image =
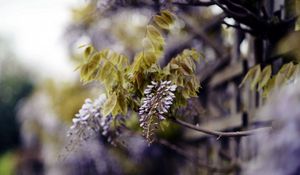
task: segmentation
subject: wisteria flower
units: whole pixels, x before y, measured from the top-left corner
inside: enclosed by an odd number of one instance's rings
[[[159,121],[161,121],[165,119],[165,115],[168,113],[169,109],[173,103],[173,101],[175,97],[174,92],[175,92],[177,87],[176,85],[172,85],[171,81],[162,81],[158,82],[152,81],[150,85],[149,84],[145,90],[144,89],[145,98],[142,99],[142,104],[139,110],[140,120],[139,118],[140,124],[140,125],[143,129],[144,135],[149,142],[149,143],[153,142],[153,131],[158,128]]]
[[[106,95],[103,94],[93,101],[90,99],[86,99],[82,107],[72,120],[74,124],[70,128],[68,132],[68,137],[70,138],[69,143],[67,147],[68,150],[73,150],[76,145],[80,145],[82,142],[97,136],[98,133],[105,137],[110,144],[116,145],[115,139],[119,136],[121,132],[121,128],[125,122],[124,117],[119,115],[115,116],[110,115],[103,117],[101,114],[102,105],[103,105],[106,99]]]
[[[98,98],[94,100],[94,102],[90,99],[86,99],[85,102],[82,107],[72,120],[73,124],[70,128],[68,132],[68,136],[70,137],[71,136],[80,140],[86,140],[92,136],[100,130],[101,114],[100,110],[102,106],[106,99],[106,98],[105,94],[101,94]]]

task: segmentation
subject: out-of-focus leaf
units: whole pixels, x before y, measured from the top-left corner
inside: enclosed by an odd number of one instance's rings
[[[102,110],[102,114],[104,117],[109,115],[114,109],[117,103],[117,95],[114,93],[110,95],[107,100],[103,105]]]
[[[294,62],[290,62],[288,63],[283,65],[279,71],[279,73],[285,75],[285,76],[287,79],[291,77],[295,71],[296,69],[294,68],[296,68],[294,64],[292,63]]]
[[[187,103],[183,102],[189,98],[197,96],[197,93],[200,87],[200,83],[196,76],[195,75],[196,67],[195,63],[198,61],[199,57],[199,53],[195,52],[197,51],[193,49],[189,50],[187,49],[182,52],[182,53],[178,55],[170,61],[168,65],[163,69],[163,73],[168,77],[165,79],[168,79],[178,86],[178,90],[176,91],[180,92],[176,96],[175,106],[181,106],[186,104]]]
[[[275,76],[271,78],[264,87],[262,95],[264,97],[268,97],[269,94],[272,90],[273,88],[274,90],[276,78]]]
[[[153,51],[156,54],[154,55],[160,56],[163,50],[165,42],[164,43],[164,39],[161,34],[159,30],[152,25],[148,25],[147,28],[147,36],[151,42],[152,47]]]
[[[84,51],[84,58],[87,59],[88,59],[91,54],[92,54],[94,50],[93,46],[90,45],[86,47]]]
[[[123,55],[117,53],[113,53],[111,57],[110,56],[110,60],[119,70],[123,70],[129,65],[129,61],[127,57]]]
[[[283,85],[287,80],[284,74],[280,73],[278,73],[275,77],[275,87],[279,87]]]
[[[247,73],[239,86],[240,88],[246,81],[250,81],[250,87],[253,91],[255,88],[255,87],[260,80],[261,74],[261,69],[260,65],[257,65],[249,69],[249,71]]]
[[[124,115],[128,114],[127,113],[127,109],[128,111],[127,106],[127,100],[124,94],[125,93],[119,93],[118,98],[118,104],[120,108],[120,112]]]
[[[166,19],[161,16],[157,15],[155,15],[154,18],[155,23],[161,28],[163,29],[167,29],[168,30],[170,26],[170,23],[166,21]]]
[[[250,84],[251,89],[254,90],[256,86],[260,80],[261,74],[261,70],[260,65],[256,68],[255,69],[253,79]]]
[[[161,37],[161,35],[159,31],[158,32],[158,28],[157,30],[153,25],[148,25],[147,28],[147,35],[149,36],[150,40],[159,40]],[[164,38],[160,39],[163,40],[163,39]]]
[[[263,70],[261,74],[261,80],[259,82],[259,89],[261,89],[267,84],[271,77],[272,71],[271,65],[267,65],[269,66],[266,66]]]
[[[202,54],[198,52],[193,48],[191,49],[186,49],[183,51],[183,55],[190,56],[196,61],[198,62],[201,55],[204,59],[204,57],[203,54]]]
[[[298,63],[300,60],[300,47],[299,43],[300,37],[300,31],[293,31],[295,32],[291,32],[288,36],[284,38],[280,41],[276,50],[276,54],[282,55],[283,54],[288,54],[292,56],[293,56],[294,60],[296,60]]]
[[[160,12],[161,14],[161,15],[165,21],[169,24],[173,24],[175,20],[175,15],[171,13],[171,12],[167,10],[164,10]]]

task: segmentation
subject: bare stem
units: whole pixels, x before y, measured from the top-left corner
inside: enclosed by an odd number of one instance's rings
[[[228,27],[236,28],[237,29],[242,31],[246,33],[254,34],[254,33],[251,29],[247,29],[242,27],[239,25],[234,25],[230,24],[225,21],[221,22],[226,25]]]
[[[214,2],[208,1],[197,1],[199,2],[185,3],[177,2],[173,2],[174,5],[185,6],[210,6],[216,4]]]
[[[225,132],[215,131],[199,127],[196,126],[188,123],[184,121],[180,120],[176,118],[171,118],[171,119],[173,122],[185,127],[192,129],[196,131],[197,131],[208,134],[209,135],[217,136],[218,138],[223,137],[238,137],[247,136],[260,133],[263,132],[265,132],[271,129],[271,127],[264,127],[256,129],[249,130],[243,131],[229,132]]]

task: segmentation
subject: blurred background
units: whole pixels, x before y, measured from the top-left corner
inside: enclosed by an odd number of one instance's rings
[[[65,35],[67,27],[72,21],[72,9],[81,5],[85,1],[61,0],[31,0],[27,1],[17,0],[11,1],[0,1],[0,16],[1,20],[0,29],[0,139],[0,175],[19,174],[44,174],[43,158],[47,156],[42,156],[41,145],[47,142],[54,142],[49,138],[54,134],[55,128],[64,119],[58,116],[54,109],[60,106],[64,108],[62,103],[74,109],[71,113],[64,115],[71,119],[74,114],[79,108],[86,97],[85,90],[81,91],[77,78],[77,74],[74,70],[76,64],[70,59],[68,48]],[[65,94],[69,93],[67,99],[55,95],[56,93]],[[45,151],[49,154],[53,154],[53,162],[56,158],[57,152]],[[59,128],[63,129],[60,134],[64,135],[64,124]],[[69,98],[76,98],[74,102]]]
[[[205,56],[205,60],[197,65],[197,75],[203,85],[198,97],[190,100],[187,107],[180,109],[180,113],[188,122],[214,130],[232,131],[263,126],[269,122],[261,122],[261,118],[256,118],[255,110],[266,102],[261,96],[262,91],[254,92],[248,87],[237,88],[249,68],[259,63],[272,65],[273,73],[278,71],[283,64],[291,60],[296,64],[300,55],[298,43],[300,36],[297,32],[299,24],[295,19],[290,23],[259,30],[263,35],[232,28],[240,22],[229,17],[218,5],[184,5],[188,1],[179,1],[171,6],[166,1],[146,0],[142,1],[102,0],[0,0],[0,175],[22,174],[21,175],[47,174],[52,175],[81,174],[241,174],[240,162],[247,162],[257,155],[259,141],[253,136],[246,139],[236,138],[216,138],[181,128],[171,123],[165,131],[158,135],[164,140],[159,144],[155,143],[149,147],[141,135],[132,133],[126,136],[127,148],[116,148],[107,143],[102,136],[84,145],[74,153],[68,154],[66,160],[62,161],[59,156],[64,153],[66,144],[66,134],[73,117],[78,111],[86,98],[95,99],[102,91],[102,86],[96,83],[82,85],[79,79],[79,72],[75,70],[81,60],[83,50],[79,47],[86,44],[92,44],[99,50],[106,48],[125,54],[131,59],[141,48],[141,43],[150,17],[161,9],[170,8],[178,17],[170,35],[166,36],[166,52],[159,65],[165,65],[177,54],[185,48],[193,47]],[[269,15],[264,16],[265,21],[283,21],[297,13],[289,9],[293,4],[286,7],[285,0],[241,2],[255,12],[257,5],[263,2]],[[255,29],[240,23],[243,29]],[[137,121],[132,121],[133,128],[138,126]],[[272,111],[267,111],[263,116],[271,115]],[[269,29],[274,29],[272,34]],[[300,134],[293,137],[297,138]]]

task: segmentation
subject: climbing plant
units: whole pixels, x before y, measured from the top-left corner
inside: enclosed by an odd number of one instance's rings
[[[129,114],[138,113],[138,118],[143,135],[147,140],[150,145],[155,139],[155,133],[160,127],[161,121],[165,120],[169,117],[174,115],[176,111],[179,107],[184,106],[189,98],[196,97],[200,87],[200,83],[195,74],[196,68],[196,64],[200,59],[200,54],[194,49],[185,49],[168,63],[166,66],[161,67],[158,62],[164,55],[165,41],[163,31],[167,35],[176,19],[175,15],[167,10],[163,10],[158,14],[153,16],[146,27],[145,36],[141,43],[142,47],[140,52],[136,53],[133,61],[123,54],[115,52],[109,49],[97,50],[91,45],[84,46],[83,61],[78,68],[80,72],[81,81],[85,84],[96,81],[100,82],[106,91],[99,98],[93,101],[88,99],[73,120],[73,124],[70,129],[69,135],[73,137],[72,142],[77,139],[82,140],[86,140],[98,132],[107,137],[109,142],[113,144],[117,144],[117,136],[121,134],[121,129],[125,124]]]

